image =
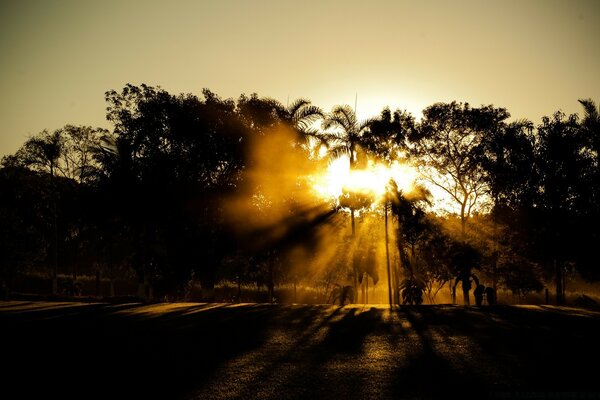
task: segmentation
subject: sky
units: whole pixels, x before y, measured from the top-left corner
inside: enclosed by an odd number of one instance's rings
[[[384,107],[406,109],[418,118],[422,109],[436,102],[463,101],[475,106],[489,104],[507,108],[514,118],[528,118],[536,122],[560,109],[567,113],[581,112],[578,98],[600,99],[600,1],[552,0],[490,1],[417,1],[389,0],[357,1],[219,0],[161,1],[139,0],[0,0],[0,157],[15,152],[27,137],[44,129],[55,130],[67,124],[112,127],[106,120],[104,94],[109,89],[119,90],[127,83],[160,86],[172,93],[200,93],[205,87],[225,98],[238,98],[241,93],[278,98],[283,104],[303,96],[326,110],[337,104],[355,105],[360,118],[377,116]]]

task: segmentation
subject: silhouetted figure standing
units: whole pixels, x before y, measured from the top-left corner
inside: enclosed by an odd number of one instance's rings
[[[487,302],[487,304],[491,306],[496,304],[496,294],[495,290],[491,287],[487,287],[486,289],[485,287],[485,294]]]
[[[475,301],[477,306],[481,306],[483,302],[483,298],[485,289],[485,286],[480,284],[478,284],[475,289],[474,291],[474,295]]]
[[[455,294],[456,290],[456,287],[460,281],[462,284],[463,295],[464,301],[464,305],[470,305],[470,300],[469,293],[472,287],[471,282],[472,277],[476,285],[479,285],[479,281],[477,277],[473,274],[468,273],[471,271],[461,271],[457,277],[455,281],[454,287],[453,289]]]

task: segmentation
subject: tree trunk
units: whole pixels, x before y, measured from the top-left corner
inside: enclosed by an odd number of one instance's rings
[[[462,286],[463,293],[464,305],[466,306],[470,305],[469,289],[467,285],[464,284],[464,281],[461,286]]]
[[[563,305],[564,303],[564,299],[563,295],[564,293],[563,288],[563,284],[562,269],[559,263],[555,260],[554,261],[555,276],[556,288],[556,304],[559,305]]]
[[[138,278],[138,282],[137,297],[143,300],[146,300],[146,280],[145,273],[144,269],[142,269],[139,277]]]
[[[273,250],[270,250],[269,254],[268,271],[268,295],[269,299],[267,300],[271,303],[274,302],[274,254]]]
[[[396,305],[400,305],[400,293],[399,288],[400,284],[399,275],[399,260],[396,260],[393,267],[394,289],[393,291],[394,295],[394,302]]]
[[[294,279],[293,283],[294,295],[294,304],[297,303],[297,293],[296,282]]]
[[[100,292],[100,272],[98,269],[96,272],[96,281],[95,279],[96,287],[96,297],[100,297],[101,293]]]
[[[388,227],[387,203],[387,202],[387,200],[384,207],[385,229],[385,240],[386,262],[387,269],[388,285],[388,295],[389,305],[392,309],[392,296],[393,298],[392,287],[391,275],[390,264],[389,246]]]
[[[467,199],[466,197],[464,201],[461,205],[460,215],[461,225],[461,233],[464,240],[465,230],[466,220],[465,211],[466,203]]]
[[[54,246],[54,258],[52,280],[52,292],[55,296],[58,292],[57,272],[58,268],[58,238],[57,215],[56,192],[54,180],[54,165],[51,161],[50,166],[50,176],[52,191],[53,210],[53,214]]]

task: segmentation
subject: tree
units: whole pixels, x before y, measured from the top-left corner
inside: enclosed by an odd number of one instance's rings
[[[494,209],[499,210],[508,208],[513,210],[524,207],[532,207],[535,201],[537,176],[535,153],[535,138],[533,134],[533,124],[527,120],[520,120],[502,126],[498,129],[492,131],[483,139],[480,157],[481,165],[485,171],[484,178],[492,200]]]
[[[439,225],[433,221],[429,221],[428,226],[421,241],[420,250],[418,255],[419,263],[418,273],[424,285],[424,290],[429,302],[434,303],[437,295],[442,288],[454,277],[452,261],[449,252],[451,244],[450,238],[444,233]]]
[[[200,281],[207,297],[212,297],[217,269],[232,243],[224,222],[222,199],[236,189],[240,182],[248,133],[238,115],[233,100],[223,100],[208,90],[203,91],[204,101],[192,95],[172,95],[159,88],[128,85],[120,92],[110,91],[106,93],[108,120],[114,123],[115,139],[114,146],[108,144],[102,153],[110,181],[108,188],[118,192],[111,194],[121,202],[116,212],[130,229],[135,249],[131,261],[140,281],[140,288],[146,293],[145,287],[156,287],[163,291],[173,289],[188,281],[193,270]]]
[[[8,165],[8,160],[4,159],[0,171],[0,298],[8,299],[14,281],[18,274],[27,272],[43,264],[47,255],[47,235],[52,232],[52,203],[48,200],[52,199],[52,189],[46,176],[19,166]]]
[[[59,258],[58,249],[58,232],[57,201],[57,193],[55,183],[55,177],[57,169],[61,170],[58,162],[64,150],[64,139],[61,130],[57,130],[52,133],[45,130],[39,134],[27,140],[25,144],[17,151],[15,158],[25,165],[40,170],[46,170],[49,172],[50,182],[53,192],[52,200],[53,230],[53,238],[54,236],[52,251],[53,255],[52,290],[53,294],[58,293],[58,283],[57,279]]]
[[[417,265],[416,244],[422,237],[428,229],[428,224],[425,218],[425,213],[421,205],[429,202],[430,193],[424,187],[416,187],[413,191],[406,194],[399,190],[395,182],[391,181],[389,191],[389,199],[391,203],[391,207],[392,215],[397,219],[397,231],[396,235],[398,251],[401,265],[404,269],[407,276],[403,284],[406,293],[412,293],[416,290],[422,292],[423,288],[423,281],[417,277]],[[400,288],[399,275],[399,271],[395,270],[394,293],[396,298],[394,299],[396,304],[400,304],[399,293]]]
[[[333,129],[334,133],[327,136],[330,142],[329,151],[333,158],[337,158],[343,155],[348,156],[351,170],[357,168],[359,165],[358,155],[360,151],[360,147],[363,142],[363,135],[369,128],[373,120],[371,119],[359,122],[354,112],[350,106],[346,105],[339,105],[334,107],[330,113],[326,115],[321,126],[325,131]]]
[[[582,187],[584,191],[581,195],[581,222],[578,228],[579,238],[575,252],[577,256],[578,269],[584,278],[594,281],[600,280],[600,269],[597,265],[596,243],[600,243],[600,119],[600,111],[595,102],[590,99],[579,100],[585,110],[580,125],[580,134],[582,147],[580,153],[586,160],[585,169],[581,171]]]
[[[414,147],[412,153],[419,161],[420,171],[428,182],[441,189],[459,206],[459,215],[463,232],[466,223],[472,212],[480,207],[488,190],[484,169],[479,162],[483,142],[487,136],[501,128],[503,121],[510,116],[505,109],[491,106],[483,106],[479,108],[471,108],[468,103],[436,103],[423,111],[424,117],[418,129],[410,139]]]
[[[389,165],[398,160],[401,156],[408,148],[408,138],[414,136],[416,127],[413,116],[409,112],[397,110],[392,114],[389,108],[385,108],[377,119],[372,119],[368,125],[369,129],[364,131],[361,143],[367,153],[373,156],[378,160],[383,161]]]
[[[291,104],[283,109],[282,121],[295,129],[300,140],[300,144],[305,146],[309,150],[311,146],[311,140],[315,140],[318,145],[325,145],[325,139],[320,131],[314,127],[314,123],[325,116],[324,112],[318,107],[311,104],[310,100],[302,98],[300,98],[291,103]]]
[[[558,111],[551,117],[544,117],[537,130],[536,165],[539,171],[539,183],[533,223],[534,230],[532,236],[535,242],[533,257],[555,273],[557,304],[564,304],[564,271],[568,263],[576,261],[577,255],[572,249],[578,248],[577,241],[582,238],[578,224],[586,213],[588,192],[589,188],[586,181],[586,172],[589,168],[589,158],[584,150],[585,142],[580,134],[578,118],[576,114],[568,116]]]
[[[334,159],[344,155],[348,156],[350,170],[356,169],[360,166],[358,156],[364,133],[370,126],[372,120],[367,120],[359,123],[355,114],[351,107],[347,105],[335,106],[330,113],[326,115],[321,126],[325,131],[333,129],[334,133],[325,136],[329,143],[329,153]],[[352,235],[355,236],[355,226],[354,217],[355,209],[350,207],[351,217]],[[366,160],[362,160],[363,165]]]
[[[99,128],[94,128],[90,126],[82,126],[66,125],[61,131],[64,139],[63,150],[61,159],[65,176],[75,180],[80,183],[90,183],[98,177],[100,165],[94,157],[102,140],[108,133],[107,129]]]
[[[362,159],[360,165],[358,156],[364,132],[369,128],[371,120],[364,121],[359,123],[353,109],[347,105],[339,105],[333,107],[332,111],[323,118],[322,127],[324,131],[333,130],[333,133],[325,134],[323,136],[328,143],[329,153],[332,158],[338,158],[342,156],[348,156],[349,160],[349,167],[351,171],[359,168],[361,164],[366,164],[366,160]],[[354,238],[356,233],[355,222],[355,212],[358,207],[362,207],[368,202],[369,194],[359,193],[348,191],[341,198],[343,205],[350,209],[351,227],[352,237]],[[355,293],[357,292],[358,284],[358,271],[353,267]]]

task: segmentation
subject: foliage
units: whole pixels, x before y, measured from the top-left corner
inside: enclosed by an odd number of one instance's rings
[[[414,147],[412,153],[419,161],[423,175],[429,183],[445,191],[459,207],[459,214],[463,228],[471,213],[481,208],[487,188],[485,172],[479,161],[484,141],[486,137],[502,127],[503,121],[510,116],[505,109],[488,106],[473,108],[467,103],[436,103],[423,111],[424,117],[418,129],[411,138]]]
[[[392,234],[404,278],[401,288],[404,302],[418,305],[425,295],[431,303],[441,288],[451,280],[468,281],[476,269],[483,279],[522,295],[555,280],[557,294],[564,293],[565,269],[574,268],[590,281],[600,279],[595,248],[600,239],[600,168],[599,164],[600,112],[592,99],[580,100],[583,116],[555,113],[536,126],[526,120],[507,122],[509,112],[491,105],[474,108],[465,103],[438,103],[426,108],[421,123],[405,111],[384,109],[378,117],[359,122],[351,106],[336,106],[327,114],[303,97],[285,106],[275,99],[241,95],[237,100],[223,99],[206,88],[200,97],[190,94],[174,95],[158,87],[127,85],[120,91],[110,90],[105,95],[111,130],[73,125],[31,136],[15,154],[4,157],[0,165],[0,270],[4,288],[21,272],[58,270],[73,275],[98,271],[111,278],[134,271],[141,286],[153,288],[158,295],[184,296],[198,279],[208,299],[218,279],[268,286],[271,299],[275,285],[304,280],[323,288],[323,300],[334,298],[342,304],[354,297],[357,289],[347,285],[349,268],[354,270],[354,286],[365,275],[379,281],[376,259],[378,234],[363,231],[368,238],[355,240],[340,233],[349,218],[354,230],[356,210],[359,223],[382,216],[370,208],[376,199],[373,193],[342,192],[337,209],[310,197],[309,175],[328,161],[318,157],[320,146],[326,146],[331,157],[348,156],[351,170],[365,166],[369,158],[387,164],[409,157],[419,164],[424,181],[445,191],[457,205],[458,212],[437,216],[431,209],[431,195],[425,187],[402,192],[391,182],[388,199],[396,227]],[[234,220],[228,207],[234,197],[240,210]],[[325,246],[333,249],[320,259]],[[352,217],[342,217],[349,208]]]
[[[410,277],[402,281],[399,288],[401,292],[402,298],[402,304],[420,305],[423,301],[423,290],[425,285],[420,281],[414,277]]]

